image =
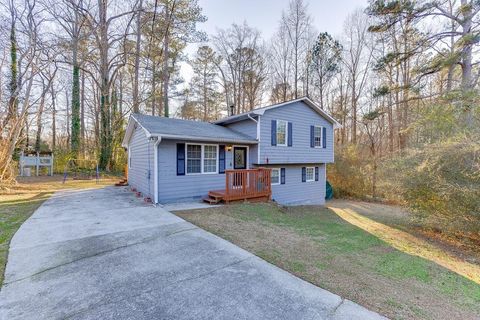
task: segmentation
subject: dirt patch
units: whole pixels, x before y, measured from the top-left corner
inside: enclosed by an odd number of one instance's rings
[[[476,319],[480,311],[480,286],[473,283],[429,261],[400,252],[369,234],[344,221],[327,209],[319,207],[307,207],[283,208],[273,205],[248,204],[174,213],[187,220],[236,244],[270,262],[314,284],[354,301],[389,317],[399,319],[436,319],[440,318],[463,319]],[[395,219],[402,221],[408,218],[408,214],[395,212]]]

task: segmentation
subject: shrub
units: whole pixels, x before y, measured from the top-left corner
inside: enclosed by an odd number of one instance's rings
[[[480,238],[480,134],[476,133],[460,134],[454,137],[419,147],[409,149],[402,153],[381,159],[378,163],[377,182],[377,196],[389,202],[401,203],[409,207],[414,214],[414,219],[421,225],[451,233],[464,232],[469,233],[476,238]],[[370,160],[366,151],[357,146],[337,147],[335,162],[327,170],[328,178],[334,189],[334,196],[339,197],[371,198],[372,185]]]
[[[368,195],[371,188],[368,177],[368,159],[362,155],[360,146],[350,145],[336,147],[335,153],[335,162],[327,167],[328,179],[332,185],[335,197],[347,197],[364,198]]]
[[[382,180],[388,180],[392,186],[392,190],[386,190],[385,195],[400,194],[418,218],[433,226],[438,225],[453,230],[469,230],[475,232],[480,232],[480,136],[474,135],[461,135],[451,139],[425,146],[421,149],[410,150],[405,154],[385,162],[383,169]]]

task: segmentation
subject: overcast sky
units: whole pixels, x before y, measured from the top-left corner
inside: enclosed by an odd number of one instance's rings
[[[289,0],[199,0],[199,4],[208,20],[204,23],[198,24],[198,29],[204,31],[210,35],[215,33],[217,28],[228,28],[233,23],[243,23],[245,20],[249,26],[257,28],[261,32],[263,39],[268,40],[275,31],[280,20],[282,11],[287,9]],[[359,8],[365,8],[369,0],[305,0],[308,5],[309,12],[312,17],[314,27],[320,32],[328,32],[333,35],[339,35],[342,31],[344,22],[348,14]],[[191,77],[191,67],[186,63],[182,64],[181,72],[187,84]],[[191,56],[196,50],[199,44],[193,44],[188,46],[186,52]]]
[[[199,0],[199,5],[203,8],[203,12],[208,18],[207,22],[198,26],[203,30],[210,34],[215,32],[216,28],[227,28],[233,23],[241,23],[245,20],[251,26],[260,30],[264,38],[269,38],[274,32],[281,17],[282,10],[286,10],[288,6],[289,0]],[[367,4],[368,0],[304,0],[308,4],[309,10],[308,10],[314,21],[314,26],[320,31],[326,31],[332,34],[340,33],[346,16],[355,9],[360,7],[364,8]]]

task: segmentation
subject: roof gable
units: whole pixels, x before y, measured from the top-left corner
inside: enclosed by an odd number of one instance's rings
[[[325,111],[322,109],[309,98],[307,97],[304,97],[297,99],[260,108],[254,109],[251,111],[235,115],[222,119],[218,120],[213,123],[218,124],[222,124],[222,125],[236,122],[246,120],[250,117],[262,115],[268,110],[276,108],[293,104],[297,102],[303,102],[315,111],[329,122],[333,124],[334,128],[338,128],[341,127],[341,124]]]

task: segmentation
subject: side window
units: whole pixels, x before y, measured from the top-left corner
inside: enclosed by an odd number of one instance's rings
[[[280,168],[272,168],[271,175],[271,185],[279,185],[280,183]]]
[[[197,173],[201,173],[201,167],[202,149],[201,145],[187,145],[187,172],[188,174]]]
[[[288,122],[286,121],[281,120],[277,120],[276,133],[276,137],[277,145],[282,146],[286,146],[287,144],[287,128]]]
[[[322,146],[323,139],[322,138],[322,127],[320,126],[315,126],[314,129],[314,147],[316,147],[321,148]]]
[[[306,167],[306,182],[310,182],[315,181],[315,168],[313,167]]]

